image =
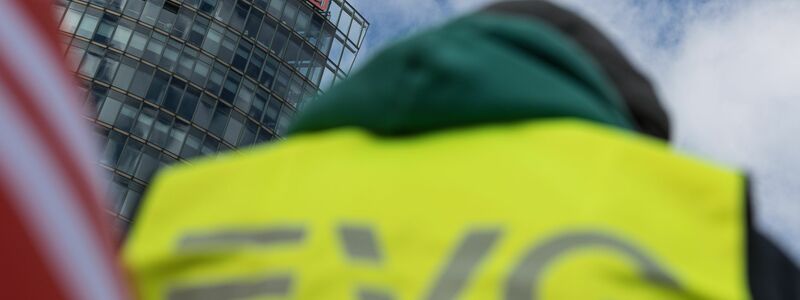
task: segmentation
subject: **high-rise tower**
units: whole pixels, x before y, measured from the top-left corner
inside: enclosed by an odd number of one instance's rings
[[[347,75],[354,61],[368,28],[368,22],[345,0],[61,0],[56,7],[61,30],[65,35],[65,54],[74,64],[74,69],[88,95],[86,102],[87,119],[94,123],[97,135],[105,143],[99,164],[110,174],[108,211],[118,217],[121,229],[129,224],[149,180],[160,167],[200,155],[205,155],[280,138],[302,101]]]

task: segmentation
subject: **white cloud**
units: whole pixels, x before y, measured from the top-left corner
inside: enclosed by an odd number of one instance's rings
[[[800,60],[797,55],[800,49],[800,3],[784,1],[759,1],[741,5],[729,14],[697,19],[687,29],[685,38],[675,53],[668,69],[657,76],[663,92],[676,119],[677,146],[690,152],[741,166],[754,175],[758,224],[791,250],[795,258],[800,259],[800,182],[800,140],[794,139],[800,132]]]
[[[741,0],[717,1],[557,0],[591,20],[610,35],[654,81],[672,116],[675,132],[675,146],[681,150],[748,170],[755,183],[757,210],[757,224],[784,246],[800,261],[800,196],[800,139],[794,139],[800,132],[800,47],[800,2],[784,0],[745,1]],[[414,26],[424,26],[441,21],[448,11],[430,6],[434,1],[416,0],[386,1],[362,0],[383,5],[394,1],[400,10],[387,12],[409,14]],[[447,7],[457,12],[465,12],[484,5],[493,0],[447,0]],[[373,25],[381,23],[373,17]]]

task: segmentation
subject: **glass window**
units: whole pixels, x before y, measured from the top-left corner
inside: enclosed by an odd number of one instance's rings
[[[257,37],[257,42],[266,47],[270,47],[273,36],[274,36],[277,25],[276,21],[269,17],[265,17],[263,22],[259,33]]]
[[[339,30],[345,34],[349,32],[350,26],[352,22],[352,19],[351,14],[353,13],[346,10],[343,13],[340,18],[337,26]]]
[[[60,27],[61,30],[69,33],[73,33],[77,27],[81,17],[82,12],[72,8],[77,6],[73,3],[66,13]]]
[[[234,12],[228,24],[237,31],[242,32],[244,25],[246,19],[250,8],[250,6],[245,3],[241,0],[239,0],[236,5]]]
[[[127,90],[132,79],[134,74],[134,71],[137,65],[136,61],[127,57],[123,57],[122,63],[119,65],[117,73],[114,79],[113,85],[124,90]]]
[[[305,37],[308,29],[312,14],[311,9],[304,5],[301,5],[294,28],[297,33]]]
[[[166,36],[157,32],[154,32],[151,39],[149,41],[145,52],[143,56],[144,59],[154,64],[157,64],[161,55],[162,51],[164,50],[167,39]]]
[[[115,28],[116,27],[117,17],[108,14],[104,14],[100,23],[98,26],[96,31],[93,37],[93,40],[98,42],[104,44],[108,43],[111,39]]]
[[[243,128],[244,124],[245,116],[238,112],[239,111],[232,110],[230,119],[226,128],[224,136],[224,140],[233,145],[236,145],[240,134]]]
[[[238,38],[233,32],[226,30],[217,58],[229,64],[233,56]]]
[[[140,64],[136,71],[135,76],[130,86],[129,92],[139,97],[144,98],[148,90],[153,74],[154,68],[145,64]]]
[[[183,96],[183,93],[186,86],[185,82],[173,76],[168,89],[163,103],[163,107],[169,111],[174,113],[177,111],[180,101]]]
[[[293,112],[289,110],[286,109],[285,108],[279,116],[278,125],[277,123],[276,133],[280,136],[285,136],[289,127],[289,125],[293,117]]]
[[[264,110],[264,108],[269,98],[269,94],[266,90],[259,88],[257,91],[253,101],[253,103],[248,113],[252,117],[257,120],[260,120]]]
[[[137,27],[133,33],[127,49],[127,52],[140,57],[142,56],[150,31],[145,28],[141,26],[137,26]]]
[[[100,64],[98,71],[96,74],[95,79],[99,81],[107,83],[111,83],[116,71],[119,64],[119,60],[120,56],[118,54],[108,53],[103,59]]]
[[[298,11],[298,2],[296,1],[288,1],[284,9],[283,16],[282,14],[281,20],[285,22],[291,26],[293,26],[295,23]]]
[[[140,106],[140,102],[129,97],[127,97],[115,122],[114,126],[122,130],[126,131],[130,131],[133,125]]]
[[[238,89],[238,86],[241,80],[241,75],[239,75],[234,72],[229,72],[225,82],[221,93],[220,94],[220,98],[228,102],[229,103],[233,103],[234,98],[236,93]]]
[[[233,11],[235,3],[235,0],[219,0],[216,10],[214,13],[214,18],[226,24],[230,16]]]
[[[261,68],[265,60],[267,55],[264,51],[259,48],[255,48],[251,57],[248,63],[247,69],[245,73],[252,78],[258,79],[261,72]]]
[[[273,139],[273,135],[271,132],[264,130],[260,130],[258,134],[258,136],[256,140],[256,143],[260,143],[268,141]]]
[[[166,150],[177,155],[180,151],[182,145],[188,133],[190,126],[186,123],[180,120],[176,120],[174,125],[171,129],[168,141],[165,147]]]
[[[333,36],[335,29],[329,25],[325,24],[320,34],[319,42],[318,46],[319,50],[323,53],[327,53],[330,49],[333,38]]]
[[[265,64],[262,70],[259,81],[266,87],[271,88],[278,68],[280,63],[272,56],[268,56]]]
[[[198,8],[198,6],[200,2],[200,0],[184,0],[183,3],[183,4],[194,8]]]
[[[141,150],[143,145],[139,142],[133,139],[129,139],[123,150],[121,154],[120,159],[118,163],[117,168],[128,174],[132,174],[138,164],[140,158]]]
[[[224,28],[220,25],[216,23],[212,23],[202,47],[203,49],[212,54],[216,54],[219,49],[223,34]]]
[[[279,26],[276,32],[275,38],[273,40],[272,45],[269,50],[271,50],[279,55],[281,55],[286,44],[288,39],[289,34],[289,30],[283,26]]]
[[[225,75],[226,68],[218,63],[216,63],[213,68],[209,77],[208,81],[206,85],[206,89],[210,92],[215,95],[219,94],[220,90],[222,86]]]
[[[320,32],[321,32],[324,21],[319,15],[315,14],[312,17],[310,27],[308,31],[306,36],[309,41],[312,45],[316,45],[317,43]]]
[[[118,132],[114,131],[110,131],[110,133],[108,136],[108,140],[104,149],[103,156],[100,161],[102,163],[109,166],[115,166],[117,161],[119,158],[122,151],[127,138],[126,136]]]
[[[265,126],[270,129],[274,129],[277,123],[279,113],[282,105],[277,99],[273,98],[267,103],[267,108],[261,122]]]
[[[228,106],[220,104],[221,105],[217,105],[212,119],[211,124],[209,127],[209,131],[214,134],[218,136],[223,136],[225,129],[226,125],[228,122],[228,116],[231,110]]]
[[[189,131],[188,135],[186,137],[185,143],[183,148],[182,148],[180,156],[186,158],[190,158],[195,156],[200,153],[203,136],[202,132],[197,129],[192,127]]]
[[[280,17],[286,2],[286,0],[271,0],[270,5],[268,9],[268,13],[272,14],[275,18],[279,18]]]
[[[349,45],[348,47],[345,47],[341,61],[339,65],[340,69],[346,72],[349,72],[356,56],[355,50],[350,49]]]
[[[337,38],[335,39],[334,40],[333,45],[328,55],[329,60],[338,66],[339,64],[340,59],[342,55],[343,48],[343,44],[342,41]]]
[[[129,21],[125,20],[121,20],[117,26],[116,30],[115,30],[113,38],[110,44],[113,47],[121,50],[125,49],[132,33],[133,25]]]
[[[258,125],[254,122],[247,120],[246,122],[245,129],[242,133],[239,141],[237,145],[241,147],[242,146],[252,145],[255,140],[258,128]]]
[[[148,140],[154,144],[160,147],[164,147],[166,144],[169,130],[171,127],[174,117],[173,117],[165,112],[161,111],[158,115],[153,127],[153,129]]]
[[[188,47],[185,47],[181,56],[180,55],[177,71],[178,75],[179,74],[185,78],[190,78],[193,71],[194,66],[197,55],[197,51]]]
[[[300,50],[300,46],[302,42],[300,38],[296,35],[292,35],[285,51],[283,57],[286,60],[288,64],[296,68],[298,67],[297,60]]]
[[[145,5],[144,10],[141,16],[140,20],[144,23],[152,26],[152,25],[156,24],[156,20],[163,4],[163,0],[148,0]]]
[[[139,114],[135,125],[131,133],[146,140],[157,114],[157,109],[148,105],[143,105],[142,109]]]
[[[158,18],[156,25],[157,27],[166,31],[167,32],[171,31],[175,22],[179,9],[179,5],[175,3],[169,1],[165,1],[162,7],[162,10]]]
[[[100,17],[100,12],[94,9],[89,9],[84,15],[83,19],[78,27],[76,34],[80,36],[84,37],[88,39],[91,38],[98,24]]]
[[[319,85],[320,89],[324,90],[331,86],[333,82],[334,78],[334,74],[332,70],[328,68],[323,69],[323,75],[320,81]]]
[[[363,20],[360,19],[360,17],[356,16],[356,18],[352,24],[348,33],[348,38],[354,43],[358,43],[361,33],[363,29],[363,25],[362,24]]]
[[[256,84],[248,79],[245,79],[242,83],[241,87],[238,93],[237,93],[234,105],[235,106],[246,112],[249,111],[251,105],[254,97],[255,90]]]
[[[133,190],[129,189],[124,201],[123,207],[118,211],[120,211],[120,215],[128,219],[132,219],[137,210],[139,204],[141,199],[142,190]],[[131,184],[131,186],[135,186],[135,184]],[[122,229],[123,233],[126,229]]]
[[[219,141],[214,138],[210,136],[206,136],[205,140],[203,142],[201,150],[201,154],[206,155],[210,155],[218,151],[219,145]]]
[[[324,68],[325,60],[322,56],[316,55],[313,60],[310,72],[308,76],[309,80],[316,85],[319,85],[322,74]]]
[[[196,109],[199,99],[201,91],[191,86],[188,86],[186,92],[183,97],[180,104],[177,114],[181,117],[187,120],[192,120],[193,114]]]
[[[211,61],[214,61],[209,56],[201,55],[199,60],[196,63],[194,67],[194,71],[191,78],[191,81],[196,84],[202,87],[205,83],[205,80],[208,78],[211,66]]]
[[[215,102],[214,99],[205,94],[202,94],[200,103],[199,104],[192,120],[192,122],[198,125],[202,128],[207,129],[209,125],[214,107]]]
[[[231,65],[236,69],[240,71],[244,71],[248,58],[249,60],[250,53],[252,49],[252,43],[251,43],[243,39],[240,41],[233,60]]]
[[[167,46],[164,50],[163,54],[158,65],[168,70],[173,71],[178,59],[180,52],[182,48],[182,44],[176,40],[170,39],[168,42]]]
[[[188,41],[189,43],[198,47],[201,47],[203,39],[207,31],[209,23],[209,19],[198,15],[193,24],[191,30],[189,34]]]
[[[99,120],[108,124],[113,124],[122,105],[122,102],[118,99],[113,98],[120,96],[112,94],[105,100],[102,108],[98,117],[98,121]]]
[[[248,17],[244,32],[245,35],[255,39],[262,21],[263,14],[257,10],[253,9]]]
[[[176,20],[172,29],[172,35],[173,35],[181,39],[186,39],[189,31],[190,25],[192,23],[193,13],[188,9],[184,7],[181,7],[177,16]]]
[[[312,61],[314,53],[314,49],[310,45],[306,43],[302,43],[302,48],[296,64],[299,72],[304,76],[308,76],[310,69],[312,65]]]
[[[97,70],[104,55],[105,50],[95,45],[91,45],[88,50],[87,50],[79,69],[80,73],[84,75],[89,77],[93,77]]]
[[[105,5],[105,7],[114,11],[121,12],[127,1],[128,0],[109,0],[107,5]]]
[[[254,0],[254,5],[262,9],[266,10],[268,5],[269,0]]]
[[[218,0],[202,0],[199,7],[199,10],[206,13],[211,14],[215,9],[217,5]]]
[[[107,208],[115,213],[119,211],[122,205],[124,197],[128,189],[126,188],[129,183],[129,180],[117,175],[115,175],[111,181],[111,185],[109,189],[109,194],[107,198],[109,201]]]
[[[301,99],[302,95],[302,86],[303,82],[301,78],[296,75],[293,75],[286,98],[287,102],[294,107],[297,107]]]
[[[141,180],[149,180],[157,168],[158,162],[159,151],[150,147],[145,146],[142,153],[138,167],[135,173],[135,177]]]
[[[288,91],[288,87],[289,85],[292,72],[285,66],[281,65],[278,74],[277,74],[273,91],[278,95],[285,98]]]
[[[307,84],[304,84],[303,92],[301,98],[301,104],[305,104],[310,102],[317,92],[315,87],[311,85],[306,83]]]
[[[144,6],[145,2],[144,0],[128,0],[127,4],[124,11],[124,14],[133,17],[134,19],[138,19],[141,13]]]
[[[337,20],[338,20],[341,13],[341,8],[337,2],[331,1],[329,8],[328,14],[328,18],[333,24],[337,24]]]
[[[91,90],[91,94],[89,96],[89,101],[87,101],[87,105],[89,105],[86,110],[87,112],[91,114],[90,117],[94,117],[99,113],[104,100],[108,92],[108,88],[103,86],[93,85]]]
[[[160,70],[156,70],[154,77],[147,93],[145,99],[155,104],[162,104],[162,98],[166,91],[170,77],[167,73],[163,72]]]

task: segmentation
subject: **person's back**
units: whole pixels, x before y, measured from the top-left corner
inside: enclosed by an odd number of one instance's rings
[[[505,2],[392,47],[306,109],[293,128],[293,136],[283,142],[168,171],[155,183],[135,226],[124,256],[145,299],[228,299],[274,297],[305,299],[743,299],[779,299],[793,295],[779,282],[756,282],[777,275],[765,262],[760,269],[747,266],[768,257],[772,265],[786,263],[780,254],[753,235],[748,223],[746,182],[738,173],[673,153],[661,139],[669,137],[668,123],[649,85],[599,33],[575,17],[544,2]]]

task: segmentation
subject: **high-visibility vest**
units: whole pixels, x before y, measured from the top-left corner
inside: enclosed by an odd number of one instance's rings
[[[143,299],[581,299],[747,299],[745,181],[738,173],[674,153],[665,144],[631,133],[577,120],[561,119],[468,128],[400,138],[377,137],[357,129],[343,129],[294,137],[277,144],[169,170],[157,180],[140,213],[123,255]]]

